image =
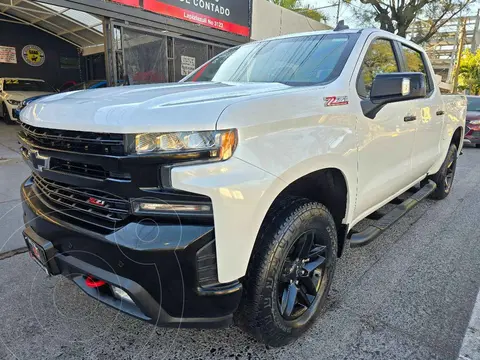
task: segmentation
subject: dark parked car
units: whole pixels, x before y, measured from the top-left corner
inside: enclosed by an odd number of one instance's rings
[[[468,103],[467,108],[466,126],[465,139],[465,143],[473,144],[478,148],[480,148],[480,96],[467,96]]]
[[[82,90],[102,88],[107,87],[107,80],[92,80],[90,81],[84,82],[77,84],[60,92],[65,92]],[[36,96],[25,99],[18,108],[14,110],[13,115],[16,120],[19,120],[21,110],[33,101],[48,95],[39,95],[41,96]]]

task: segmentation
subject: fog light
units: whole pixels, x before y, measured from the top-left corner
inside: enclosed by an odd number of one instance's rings
[[[158,203],[134,202],[134,212],[137,213],[211,213],[212,209],[211,205],[205,204],[178,204]]]
[[[120,300],[124,300],[129,302],[134,303],[134,302],[130,296],[122,289],[112,285],[112,287],[111,285],[112,291],[115,297]]]

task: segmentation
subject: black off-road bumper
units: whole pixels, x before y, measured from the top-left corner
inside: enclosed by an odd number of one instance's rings
[[[26,228],[25,235],[46,249],[49,270],[52,275],[62,274],[70,278],[89,295],[106,304],[138,318],[160,326],[177,327],[222,327],[231,324],[234,312],[239,305],[242,289],[240,282],[202,286],[202,260],[214,261],[214,229],[212,225],[184,225],[164,223],[153,223],[142,220],[132,222],[109,234],[101,234],[69,223],[49,208],[37,194],[31,177],[22,184],[21,191]],[[126,292],[133,302],[115,297],[112,291],[112,286],[120,288]],[[107,283],[97,288],[88,287],[86,281],[87,276]],[[153,234],[146,239],[138,234]]]

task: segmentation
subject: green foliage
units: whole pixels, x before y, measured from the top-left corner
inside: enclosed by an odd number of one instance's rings
[[[470,94],[475,95],[480,94],[480,49],[475,52],[477,53],[472,53],[470,49],[466,49],[462,54],[459,72],[459,89],[464,90],[468,90]]]
[[[303,4],[301,0],[272,0],[270,1],[285,8],[294,11],[312,19],[318,21],[326,21],[327,19],[326,15],[320,11],[315,9],[313,6]]]
[[[363,62],[361,72],[363,80],[367,93],[369,92],[375,76],[379,74],[397,72],[398,70],[395,60],[395,56],[390,42],[379,39],[374,42],[369,48]]]
[[[419,44],[427,41],[438,32],[440,28],[453,18],[458,16],[477,0],[391,0],[387,1],[381,0],[357,0],[362,4],[367,5],[363,7],[355,6],[358,19],[369,26],[379,24],[380,28],[399,35],[405,37],[410,26],[417,20],[422,19],[424,26],[417,30],[412,39]]]

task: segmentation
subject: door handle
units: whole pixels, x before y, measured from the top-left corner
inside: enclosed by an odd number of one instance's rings
[[[445,112],[440,110],[441,111],[437,111],[436,114],[438,116],[440,116],[445,114]]]
[[[415,121],[417,119],[416,116],[406,116],[405,118],[404,116],[404,121],[407,122]]]

